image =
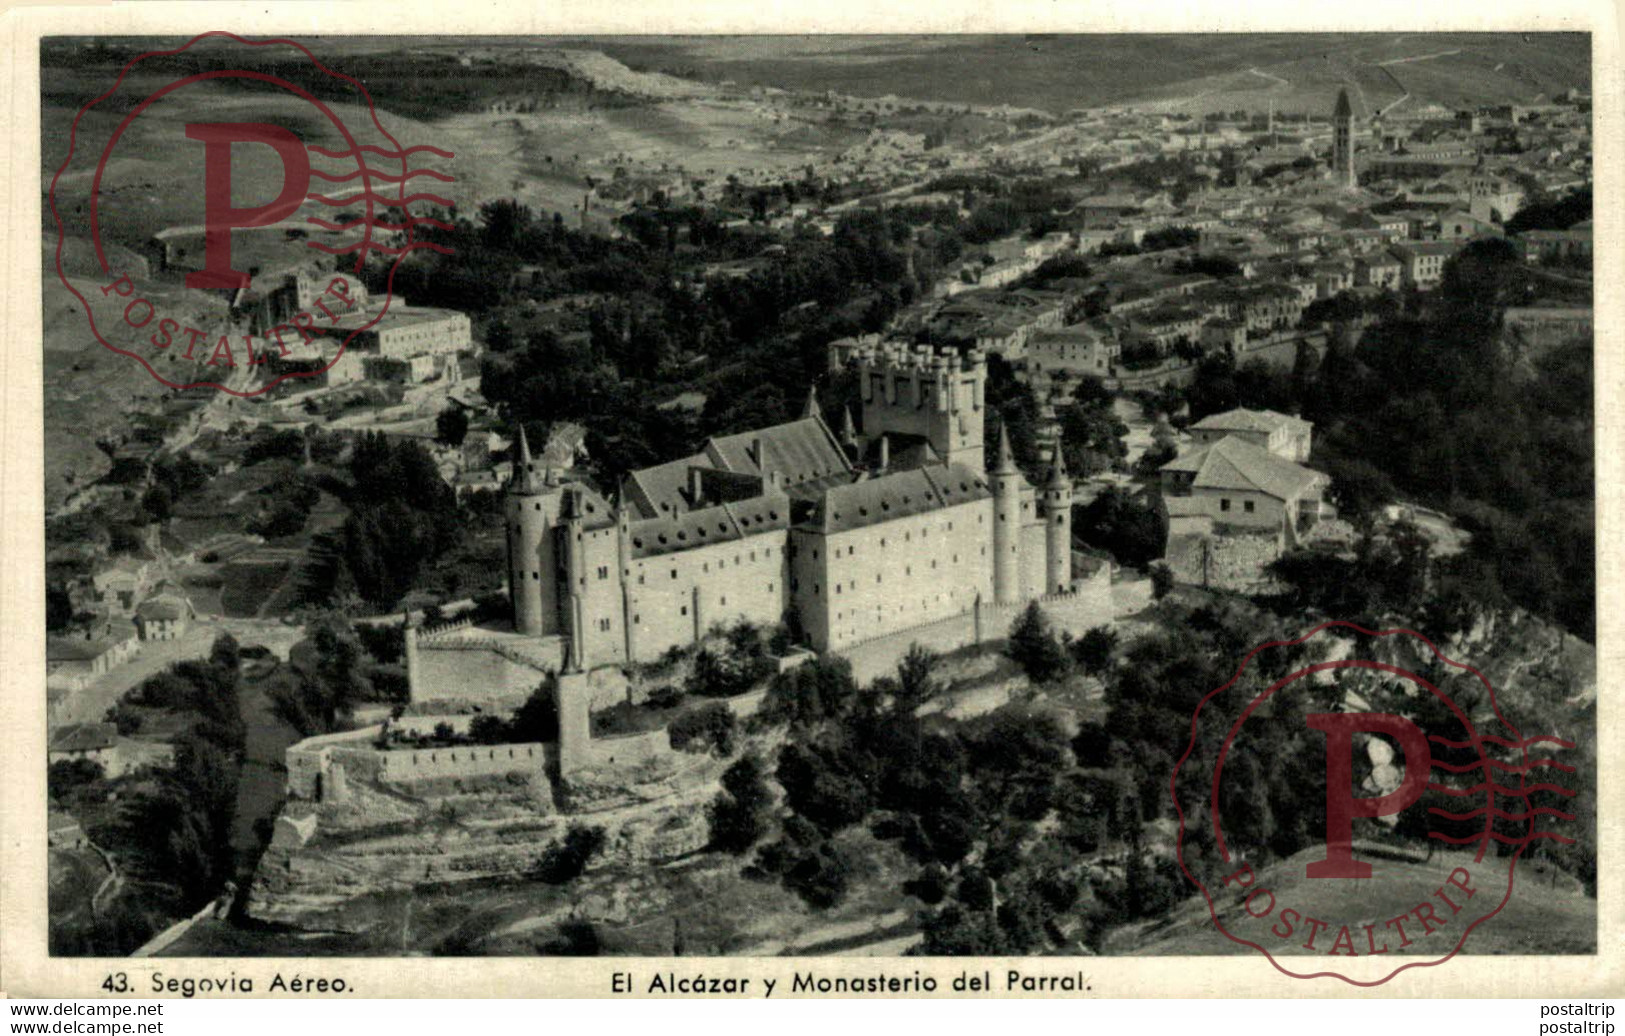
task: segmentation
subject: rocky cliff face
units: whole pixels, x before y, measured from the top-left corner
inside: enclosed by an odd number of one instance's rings
[[[704,805],[717,791],[716,779],[728,761],[697,757],[691,767],[641,783],[591,773],[573,779],[559,794],[569,799],[568,814],[554,811],[549,787],[531,788],[526,781],[459,792],[452,787],[409,788],[353,779],[345,803],[289,802],[257,870],[246,908],[250,918],[310,930],[359,932],[374,923],[362,900],[371,893],[470,881],[517,879],[536,874],[574,823],[603,828],[605,845],[589,864],[589,870],[666,862],[700,849],[709,837]]]

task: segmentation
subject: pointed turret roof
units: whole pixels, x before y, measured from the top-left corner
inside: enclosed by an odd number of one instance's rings
[[[816,384],[810,387],[801,418],[821,418],[822,414],[817,397]]]
[[[854,421],[849,407],[843,407],[843,416],[841,432],[841,439],[843,443],[856,441],[856,433]]]
[[[1054,459],[1046,486],[1051,489],[1064,488],[1069,488],[1072,482],[1067,472],[1064,457],[1064,451],[1057,442],[1054,452]]]
[[[1346,89],[1340,89],[1336,104],[1334,110],[1334,118],[1352,117],[1352,108],[1347,93]]]
[[[517,452],[510,481],[510,491],[522,494],[536,493],[536,481],[534,476],[532,456],[523,423],[520,422],[518,431]]]
[[[998,453],[995,467],[992,473],[998,475],[1005,475],[1014,474],[1018,472],[1010,445],[1007,427],[1001,421],[999,437]]]

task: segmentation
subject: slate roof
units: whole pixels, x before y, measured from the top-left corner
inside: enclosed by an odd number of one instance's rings
[[[821,417],[811,416],[756,431],[711,438],[700,453],[636,471],[628,476],[628,490],[644,519],[676,515],[691,509],[694,503],[687,496],[690,468],[714,468],[738,474],[764,475],[777,470],[786,489],[831,478],[841,481],[851,480],[851,467],[843,450]],[[762,447],[762,463],[752,456],[752,448],[759,441]]]
[[[79,752],[103,750],[111,747],[116,743],[117,729],[112,723],[100,722],[96,723],[80,723],[64,725],[52,733],[48,748],[49,752]]]
[[[790,522],[791,500],[785,495],[766,495],[749,500],[729,503],[632,522],[630,527],[633,557],[648,557],[705,546],[714,543],[735,541],[775,529],[787,528]]]
[[[770,470],[778,470],[786,486],[851,469],[840,446],[821,418],[808,417],[757,431],[711,438],[704,451],[719,468],[742,473],[764,473]],[[751,456],[751,448],[759,440],[763,451],[761,463]]]
[[[1318,472],[1278,457],[1267,450],[1233,437],[1228,437],[1211,446],[1192,451],[1164,465],[1161,470],[1192,472],[1194,476],[1191,486],[1197,489],[1240,490],[1258,491],[1284,501],[1296,498],[1324,477]]]
[[[982,475],[963,464],[928,466],[865,479],[829,489],[798,524],[827,534],[848,531],[990,497],[991,493]]]
[[[151,621],[177,621],[186,617],[189,607],[185,600],[176,596],[166,594],[154,597],[142,602],[136,609],[136,614],[143,619]]]
[[[1222,413],[1210,415],[1191,427],[1198,430],[1271,432],[1284,425],[1299,430],[1307,430],[1312,427],[1312,423],[1296,417],[1269,410],[1253,410],[1245,408],[1236,408]]]

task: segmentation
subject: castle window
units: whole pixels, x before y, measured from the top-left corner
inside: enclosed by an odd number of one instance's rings
[[[1228,512],[1231,508],[1231,501],[1227,498],[1221,498],[1220,503],[1220,510]]]
[[[641,625],[641,618],[640,614],[635,613],[633,619],[633,625]]]
[[[645,585],[645,578],[644,574],[640,573],[638,577],[638,585]]]
[[[709,573],[709,564],[710,563],[706,562],[702,564],[702,572]]]
[[[533,569],[532,575],[533,581],[539,581],[539,571],[534,571]]]
[[[676,580],[678,577],[678,572],[675,568],[670,571],[670,575],[672,580]]]
[[[741,556],[736,553],[735,560],[736,567],[741,564]],[[752,555],[752,560],[754,560],[754,555]]]
[[[839,595],[843,592],[843,588],[841,584],[837,583],[835,588],[835,592]]]
[[[775,584],[771,582],[767,584],[767,591],[770,593],[774,592],[775,588]]]
[[[600,631],[606,632],[610,630],[611,624],[609,619],[599,619],[599,627]]]
[[[688,605],[684,605],[680,607],[680,613],[683,617],[688,615]]]
[[[597,570],[597,575],[600,580],[608,579],[609,571],[608,566],[599,566]]]
[[[1251,500],[1244,501],[1244,511],[1247,513],[1254,513],[1255,509],[1255,502]],[[1059,516],[1056,520],[1059,521]]]
[[[886,538],[882,537],[880,541],[880,545],[883,549],[888,544]]]
[[[882,574],[877,572],[876,575],[876,583],[878,584],[882,582]]]
[[[751,551],[748,556],[753,563],[757,560],[755,551]]]

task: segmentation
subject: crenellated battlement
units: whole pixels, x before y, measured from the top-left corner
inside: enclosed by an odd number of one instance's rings
[[[856,357],[860,370],[900,374],[950,374],[979,371],[985,369],[986,355],[984,350],[975,348],[963,353],[952,346],[935,349],[929,345],[896,340],[889,340],[876,343],[866,343],[857,350]]]

